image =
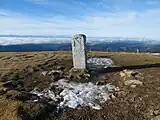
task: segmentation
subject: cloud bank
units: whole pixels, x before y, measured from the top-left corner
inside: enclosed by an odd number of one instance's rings
[[[22,13],[25,11],[15,11],[0,9],[0,34],[9,35],[7,34],[26,35],[68,35],[72,36],[73,34],[82,33],[86,34],[88,36],[95,36],[99,37],[106,36],[112,37],[110,36],[134,37],[145,37],[149,38],[160,39],[159,33],[160,29],[160,8],[156,7],[159,1],[155,0],[143,0],[146,6],[147,7],[143,8],[145,6],[139,6],[142,8],[134,7],[134,9],[127,9],[126,5],[137,5],[138,0],[133,4],[133,0],[110,0],[112,1],[104,0],[100,0],[90,1],[89,6],[87,2],[83,2],[79,0],[75,1],[76,0],[71,0],[70,2],[60,1],[54,0],[56,1],[48,0],[23,0],[27,3],[30,4],[36,8],[43,10],[43,6],[47,12],[44,13],[40,16],[34,16],[34,14],[28,15]],[[52,8],[54,8],[53,11],[48,11]]]

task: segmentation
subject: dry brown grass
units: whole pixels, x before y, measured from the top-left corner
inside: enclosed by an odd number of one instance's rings
[[[22,70],[23,69],[30,65],[33,66],[43,63],[48,60],[55,58],[56,59],[63,59],[68,58],[72,59],[71,53],[69,52],[38,52],[20,53],[7,53],[3,52],[1,53],[0,54],[0,75],[3,76],[3,75],[8,73],[9,72]],[[160,63],[160,56],[154,56],[150,54],[140,53],[142,54],[130,53],[113,53],[97,52],[93,52],[88,54],[90,56],[106,56],[110,57],[120,66],[134,65],[138,65],[151,64]]]
[[[160,102],[159,104],[160,98],[160,67],[151,67],[147,68],[143,68],[135,69],[137,72],[142,73],[144,78],[143,81],[144,85],[140,87],[136,87],[135,90],[124,86],[122,80],[119,75],[119,71],[105,73],[99,75],[98,79],[103,80],[107,82],[117,86],[121,88],[123,94],[119,96],[114,100],[104,105],[104,109],[99,111],[94,110],[87,108],[72,110],[63,114],[63,115],[58,118],[62,120],[69,120],[67,119],[75,120],[73,119],[82,120],[107,120],[105,119],[114,120],[140,120],[149,119],[154,117],[150,115],[150,110],[160,109]],[[56,66],[63,66],[69,70],[72,66],[72,56],[70,52],[32,52],[30,53],[0,53],[0,75],[1,77],[12,72],[20,72],[28,66],[32,66],[33,68],[39,66],[42,70],[47,68],[52,69]],[[131,53],[111,53],[97,52],[88,53],[88,56],[105,56],[109,57],[113,59],[117,66],[126,66],[145,65],[160,64],[160,56],[154,56],[150,54],[140,53],[141,54]],[[0,96],[0,120],[18,120],[17,113],[18,107],[20,106],[21,102],[8,99],[1,95]]]
[[[18,115],[18,109],[19,107],[22,103],[20,101],[16,101],[8,99],[7,100],[5,96],[0,96],[0,120],[20,120],[20,117]]]

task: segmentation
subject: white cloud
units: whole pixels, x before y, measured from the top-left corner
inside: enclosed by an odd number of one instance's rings
[[[60,37],[55,38],[47,37],[49,38],[41,37],[0,37],[0,45],[9,45],[24,44],[31,44],[35,43],[33,44],[46,43],[58,43],[56,44],[65,43],[69,43],[71,40],[71,38],[66,38],[68,37],[64,38],[60,38]]]
[[[7,16],[7,14],[3,12],[0,12],[0,16]]]
[[[30,2],[36,4],[49,4],[51,2],[48,0],[26,0],[24,1]]]
[[[29,18],[25,16],[19,14],[11,13],[11,17],[8,17],[0,16],[0,34],[16,34],[23,35],[21,34],[42,35],[72,35],[76,33],[84,33],[88,35],[89,36],[117,36],[138,37],[143,37],[160,38],[159,34],[160,28],[160,9],[153,9],[148,11],[140,12],[130,12],[108,13],[97,13],[93,16],[86,16],[78,20],[79,19],[74,19],[68,18],[61,16],[45,18],[41,19],[35,18]]]

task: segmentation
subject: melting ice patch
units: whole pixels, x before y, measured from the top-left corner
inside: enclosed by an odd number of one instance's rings
[[[60,80],[51,84],[51,87],[55,87],[54,91],[51,91],[49,88],[43,91],[39,92],[39,91],[35,89],[30,93],[38,95],[40,97],[49,98],[53,100],[54,101],[58,101],[58,99],[63,98],[57,104],[57,108],[68,108],[66,107],[72,108],[76,108],[82,106],[88,106],[94,109],[101,109],[101,105],[111,98],[109,97],[114,94],[112,94],[112,93],[115,88],[114,86],[109,84],[103,85],[96,85],[90,82],[88,83],[84,83],[68,82],[67,80],[61,79],[63,80]],[[61,92],[58,91],[61,90]]]
[[[89,58],[87,61],[89,67],[94,68],[101,67],[102,68],[113,67],[114,66],[114,62],[109,58],[104,58],[92,57],[94,58]]]

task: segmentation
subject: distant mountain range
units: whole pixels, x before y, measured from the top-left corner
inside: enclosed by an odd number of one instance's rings
[[[21,36],[13,35],[0,35],[0,52],[21,52],[40,51],[57,51],[62,50],[66,51],[71,50],[71,39],[73,39],[69,36],[37,36],[25,35]],[[99,51],[118,52],[134,52],[138,51],[143,52],[160,52],[160,40],[154,40],[143,38],[135,38],[117,37],[88,37],[87,40],[87,50],[90,51]]]

